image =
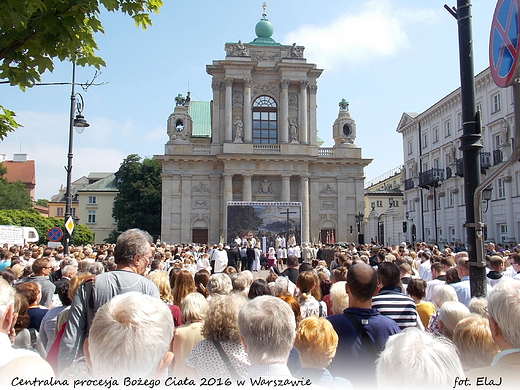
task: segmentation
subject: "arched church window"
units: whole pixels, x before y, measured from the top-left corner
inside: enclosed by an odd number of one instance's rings
[[[253,135],[253,143],[260,144],[274,144],[278,143],[277,136],[277,106],[275,100],[268,96],[259,96],[253,103],[253,123],[252,127]]]

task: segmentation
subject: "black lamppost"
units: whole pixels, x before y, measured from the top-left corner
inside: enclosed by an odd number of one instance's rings
[[[357,212],[359,213],[355,216],[357,225],[358,240],[358,244],[364,244],[364,237],[360,232],[361,229],[361,225],[363,221],[364,216],[361,212]]]
[[[65,225],[72,215],[72,206],[71,183],[72,171],[73,149],[73,141],[74,127],[80,135],[85,128],[90,126],[82,114],[84,106],[84,101],[82,95],[78,93],[75,93],[75,76],[76,64],[74,59],[72,62],[73,66],[72,73],[71,100],[69,122],[69,127],[68,156],[66,171],[67,171],[66,192],[65,218]],[[64,255],[68,255],[70,235],[66,226],[64,232]]]

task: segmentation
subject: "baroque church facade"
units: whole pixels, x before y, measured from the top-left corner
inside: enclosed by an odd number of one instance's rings
[[[356,125],[349,112],[347,103],[344,99],[340,102],[338,116],[332,127],[334,142],[333,147],[321,147],[322,142],[318,136],[316,109],[317,81],[323,70],[305,59],[303,46],[281,44],[272,39],[273,27],[268,20],[265,10],[255,29],[257,37],[251,43],[225,43],[226,57],[222,60],[214,60],[206,69],[212,80],[213,99],[209,102],[192,101],[189,97],[177,96],[174,112],[168,117],[167,130],[169,139],[166,144],[164,155],[155,156],[162,166],[162,218],[161,239],[166,242],[214,243],[227,241],[227,206],[232,202],[290,205],[301,205],[301,233],[296,239],[297,243],[357,242],[356,215],[364,208],[364,169],[372,160],[363,158],[361,149],[355,145]]]

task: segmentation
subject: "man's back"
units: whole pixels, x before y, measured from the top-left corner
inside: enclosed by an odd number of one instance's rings
[[[343,377],[349,380],[356,386],[368,386],[375,383],[375,363],[373,358],[363,343],[350,319],[344,314],[338,314],[327,317],[333,326],[339,338],[339,341],[335,356],[329,368],[333,376]],[[353,315],[358,320],[370,339],[374,350],[377,355],[382,351],[389,336],[400,332],[400,329],[396,322],[382,315],[376,309],[352,308],[348,308],[344,311]]]
[[[413,300],[413,299],[403,294],[396,287],[383,287],[377,295],[372,298],[372,308],[378,310],[381,314],[394,320],[402,330],[408,327],[418,327],[418,315],[416,309],[416,305]]]
[[[59,357],[59,370],[60,372],[71,364],[81,350],[85,336],[87,335],[90,324],[96,311],[113,297],[127,292],[136,291],[160,299],[160,297],[157,286],[151,281],[144,277],[136,273],[125,271],[117,270],[98,275],[93,282],[84,283],[80,285],[75,295],[73,300],[64,334],[60,342]]]

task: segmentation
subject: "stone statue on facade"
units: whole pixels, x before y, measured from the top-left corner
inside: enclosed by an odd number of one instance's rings
[[[243,126],[244,128],[243,122],[240,116],[236,116],[235,119],[234,123],[235,131],[235,137],[234,141],[237,142],[242,142],[243,132]]]
[[[249,56],[249,52],[247,48],[243,45],[243,43],[239,40],[237,44],[228,47],[228,52],[226,53],[230,56],[245,57]]]
[[[296,43],[292,43],[294,44],[290,47],[289,53],[291,58],[303,58],[304,47],[300,46],[296,46]]]
[[[298,139],[298,129],[297,122],[296,118],[289,118],[289,132],[291,137],[291,141],[295,141],[295,143]]]
[[[508,145],[510,144],[509,135],[509,124],[507,120],[506,119],[502,119],[501,124],[501,141],[502,145]]]

